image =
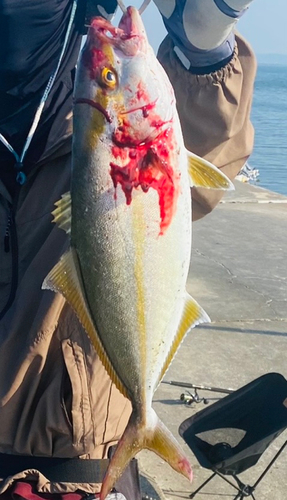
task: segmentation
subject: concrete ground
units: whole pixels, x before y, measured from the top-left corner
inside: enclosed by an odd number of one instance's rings
[[[226,195],[223,202],[207,217],[193,225],[193,247],[191,264],[187,287],[188,291],[208,313],[211,319],[211,324],[195,328],[185,339],[164,381],[179,381],[208,386],[237,389],[262,374],[275,371],[287,377],[287,197],[236,181],[236,191]],[[192,485],[154,454],[148,451],[141,452],[138,456],[143,477],[143,490],[146,496],[177,500],[186,498],[210,475],[210,471],[201,468],[190,450],[178,434],[178,427],[183,420],[205,407],[203,402],[188,406],[180,401],[180,395],[186,391],[182,388],[162,383],[154,396],[154,408],[159,416],[182,445],[193,466],[194,478]],[[287,447],[255,491],[254,495],[257,500],[287,500]],[[287,430],[272,443],[262,456],[257,465],[240,475],[241,480],[252,484],[257,478],[282,444],[287,438]],[[222,479],[214,478],[195,498],[202,499],[234,499],[236,491]],[[199,390],[199,396],[209,398],[211,403],[223,394]]]

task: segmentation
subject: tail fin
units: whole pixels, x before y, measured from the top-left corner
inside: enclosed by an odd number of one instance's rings
[[[104,500],[119,478],[132,458],[142,449],[148,449],[154,452],[167,462],[173,468],[191,481],[192,479],[192,472],[191,467],[180,446],[171,433],[158,418],[153,409],[151,409],[149,414],[147,423],[143,423],[133,411],[126,429],[118,444],[115,452],[109,464],[102,486],[100,496],[100,500]]]

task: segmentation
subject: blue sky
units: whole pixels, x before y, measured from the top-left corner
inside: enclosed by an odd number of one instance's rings
[[[286,24],[287,14],[287,0],[253,0],[248,12],[242,17],[237,26],[238,30],[246,37],[251,44],[256,54],[276,53],[281,54],[287,54],[287,28]],[[152,1],[143,16],[149,39],[155,51],[165,35],[165,29],[155,6]],[[130,4],[139,7],[143,1],[140,0],[130,0]],[[128,0],[124,0],[126,5],[129,4]]]
[[[238,24],[238,29],[248,40],[251,44],[256,54],[269,53],[287,54],[287,31],[286,27],[287,11],[287,0],[253,0],[248,12],[241,19]]]

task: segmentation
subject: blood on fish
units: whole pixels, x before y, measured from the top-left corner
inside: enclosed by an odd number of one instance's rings
[[[157,139],[151,142],[145,144],[141,144],[131,149],[126,147],[122,148],[116,145],[111,149],[115,159],[119,158],[124,161],[128,161],[123,167],[113,162],[110,163],[112,180],[115,188],[120,184],[125,195],[127,205],[130,205],[132,201],[132,192],[134,188],[140,187],[144,193],[148,192],[150,188],[154,189],[158,192],[161,222],[160,223],[160,235],[163,234],[170,224],[175,211],[179,188],[179,174],[174,171],[171,165],[170,156],[174,148],[172,142],[171,129],[167,129],[159,135]]]
[[[142,100],[140,99],[145,98],[147,101],[149,97],[144,86],[142,81],[141,80],[138,84],[136,94],[135,93],[137,100]]]
[[[103,51],[94,47],[90,47],[83,51],[82,59],[83,61],[84,66],[88,68],[90,75],[91,80],[95,79],[98,73],[100,68],[108,63],[107,58]]]
[[[136,93],[136,98],[137,100],[141,100],[144,96],[145,98],[145,93],[143,89],[138,89]]]
[[[141,110],[144,118],[147,118],[149,115],[149,111],[150,111],[155,108],[158,99],[153,100],[155,101],[150,101],[150,95],[147,91],[142,82],[140,81],[137,85],[137,89],[135,92],[133,91],[134,96],[133,97],[130,101],[129,109],[126,113],[126,114],[131,113],[138,110]]]

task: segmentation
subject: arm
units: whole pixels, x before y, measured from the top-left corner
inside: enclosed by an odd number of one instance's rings
[[[158,56],[168,75],[174,87],[186,148],[206,158],[220,168],[233,180],[252,151],[254,134],[252,125],[250,121],[250,112],[256,67],[255,57],[250,47],[244,39],[238,35],[234,36],[232,31],[228,34],[227,26],[216,26],[210,43],[206,42],[205,49],[197,49],[194,44],[202,45],[204,38],[201,34],[204,30],[201,22],[200,40],[193,36],[193,42],[187,51],[187,39],[186,35],[178,53],[175,49],[179,44],[179,38],[174,36],[171,23],[164,18],[169,34],[160,47]],[[192,188],[193,210],[193,220],[199,219],[211,211],[221,199],[223,192]],[[196,0],[188,0],[191,6],[196,4]],[[208,21],[207,40],[211,26]],[[222,32],[228,38],[222,41]],[[210,46],[217,45],[214,51]],[[226,21],[226,14],[222,20]]]

